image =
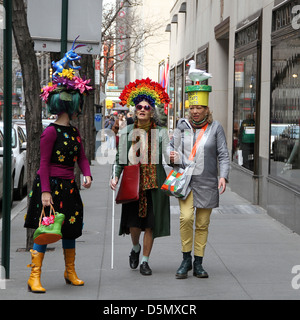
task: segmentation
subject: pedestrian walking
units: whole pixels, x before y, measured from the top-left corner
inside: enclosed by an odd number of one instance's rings
[[[122,211],[120,224],[119,235],[130,234],[133,246],[129,258],[129,264],[131,269],[136,269],[139,264],[139,258],[141,250],[143,254],[140,265],[140,273],[146,276],[151,275],[152,271],[149,265],[149,259],[154,240],[156,237],[170,236],[170,202],[169,197],[162,192],[161,187],[166,178],[166,174],[163,165],[163,156],[169,158],[168,146],[169,140],[167,130],[160,127],[155,109],[155,105],[169,102],[169,97],[161,86],[148,78],[129,84],[120,95],[121,104],[135,106],[135,120],[134,124],[129,125],[120,131],[120,142],[114,167],[115,175],[111,180],[110,184],[112,189],[115,191],[124,166],[140,164],[140,177],[139,200],[128,203],[122,205]],[[140,235],[144,231],[143,245],[140,244]]]
[[[208,278],[208,274],[202,266],[204,254],[208,236],[208,231],[212,209],[219,206],[219,189],[221,194],[225,192],[229,173],[229,157],[224,130],[219,122],[214,121],[208,105],[208,97],[211,87],[209,86],[197,85],[199,86],[187,87],[189,102],[189,114],[188,119],[180,119],[171,141],[171,150],[170,161],[178,164],[179,167],[185,169],[191,162],[189,156],[194,145],[199,135],[204,133],[201,140],[194,159],[195,165],[185,198],[179,199],[180,211],[180,231],[183,259],[181,264],[176,273],[176,279],[186,279],[189,271],[193,269],[193,275],[199,278]],[[192,251],[194,245],[194,261],[192,265]],[[220,178],[218,179],[218,165]],[[195,222],[195,235],[194,232],[194,220]]]
[[[133,113],[132,112],[128,112],[126,118],[127,116],[126,121],[127,121],[127,125],[135,123],[134,122],[134,121],[132,117],[133,117]]]
[[[56,211],[64,214],[65,218],[62,228],[62,244],[65,261],[65,269],[64,276],[66,283],[81,287],[85,283],[78,278],[75,269],[75,239],[81,236],[83,225],[83,206],[80,194],[74,176],[74,167],[76,160],[84,176],[83,187],[90,188],[92,179],[89,162],[85,154],[79,130],[70,124],[70,120],[74,119],[82,112],[84,97],[93,87],[88,86],[89,80],[85,80],[75,76],[73,69],[63,69],[53,80],[52,84],[43,88],[41,97],[47,104],[49,113],[58,115],[57,120],[46,128],[40,137],[40,165],[32,190],[29,195],[30,199],[24,227],[35,229],[39,226],[39,220],[42,208],[52,205]],[[42,287],[40,279],[42,263],[47,246],[34,243],[31,253],[32,260],[31,267],[31,273],[28,282],[28,289],[35,293],[43,293],[47,290]]]
[[[118,123],[120,123],[119,119],[116,119],[112,128],[112,130],[115,136],[115,147],[118,148],[119,142],[119,135],[118,135],[120,128],[120,124]]]
[[[118,115],[119,125],[120,130],[121,130],[127,125],[127,121],[124,114],[122,113]]]
[[[112,129],[115,123],[115,116],[113,115],[112,114],[107,122],[106,121],[105,127],[105,131],[107,139],[107,148],[108,150],[112,150],[116,147],[115,142],[115,137],[114,133]]]

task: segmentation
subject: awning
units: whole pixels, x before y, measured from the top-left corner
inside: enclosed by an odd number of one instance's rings
[[[129,111],[129,108],[125,106],[124,107],[120,105],[116,106],[111,110],[118,111]]]

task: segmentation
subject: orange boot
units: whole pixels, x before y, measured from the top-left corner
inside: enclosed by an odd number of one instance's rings
[[[65,268],[64,277],[67,284],[71,284],[75,286],[82,286],[84,285],[84,281],[80,280],[77,275],[75,269],[75,248],[71,249],[63,249],[64,253],[65,263]]]
[[[30,250],[32,259],[32,263],[26,267],[31,267],[31,273],[28,282],[28,290],[34,293],[45,293],[46,291],[47,290],[42,287],[40,280],[42,263],[44,258],[44,253],[37,252],[36,250]]]

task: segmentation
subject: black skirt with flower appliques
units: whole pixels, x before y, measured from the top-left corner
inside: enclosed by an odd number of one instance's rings
[[[83,203],[76,183],[74,179],[63,179],[55,177],[50,177],[51,194],[54,203],[53,206],[56,212],[64,213],[65,219],[62,228],[63,239],[76,239],[82,235],[83,221]],[[34,229],[38,228],[42,208],[41,195],[42,196],[40,178],[38,174],[33,184],[33,188],[29,194],[29,205],[25,219],[25,223],[24,227]],[[46,215],[49,211],[49,207],[45,209]]]

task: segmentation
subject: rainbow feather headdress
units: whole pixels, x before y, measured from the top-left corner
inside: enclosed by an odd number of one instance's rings
[[[128,84],[124,89],[119,98],[122,106],[134,106],[144,99],[145,99],[153,106],[161,104],[166,104],[170,102],[170,99],[164,88],[158,83],[151,80],[152,79],[146,78],[148,79],[137,80]]]

